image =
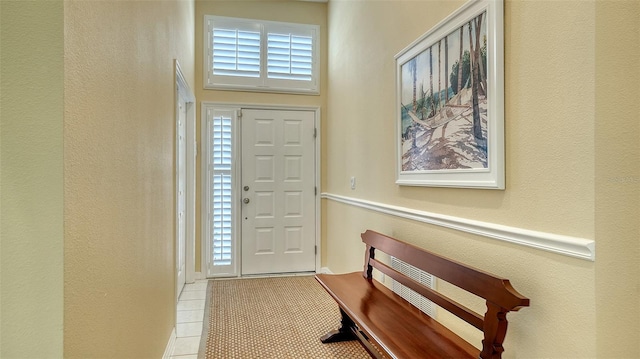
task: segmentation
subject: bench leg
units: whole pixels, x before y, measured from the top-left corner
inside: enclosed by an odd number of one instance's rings
[[[324,335],[321,339],[321,343],[332,343],[345,341],[349,341],[358,339],[351,329],[355,327],[354,323],[351,319],[341,308],[340,311],[342,318],[341,323],[341,327],[337,330],[332,331]]]

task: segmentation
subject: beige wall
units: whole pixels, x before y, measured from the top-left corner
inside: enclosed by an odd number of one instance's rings
[[[595,232],[597,256],[596,265],[597,351],[598,357],[640,358],[640,152],[640,85],[640,67],[636,61],[640,56],[640,1],[596,1],[595,27],[596,31],[595,57],[596,61],[595,80],[596,85],[595,162]]]
[[[368,227],[395,236],[510,279],[518,291],[531,298],[531,306],[511,315],[505,357],[539,358],[600,357],[634,358],[639,356],[638,251],[639,176],[638,149],[638,67],[630,62],[638,57],[638,1],[553,2],[507,1],[505,5],[505,95],[506,191],[395,186],[395,55],[463,3],[446,1],[330,1],[329,6],[329,83],[323,160],[326,167],[324,192],[414,209],[531,230],[596,240],[596,262],[581,260],[461,232],[388,216],[329,200],[323,200],[323,265],[335,272],[360,270],[364,251],[358,235]],[[349,189],[349,177],[357,177],[357,190]],[[475,334],[460,326],[465,336],[479,342]]]
[[[174,144],[175,128],[174,59],[178,59],[186,79],[193,89],[194,17],[194,2],[177,1],[67,1],[64,8],[65,103],[64,124],[64,234],[65,239],[64,266],[64,356],[71,358],[158,358],[162,356],[175,323],[174,230]]]
[[[200,111],[202,102],[215,102],[241,104],[287,105],[317,107],[322,111],[326,110],[327,78],[327,4],[323,3],[304,2],[292,0],[278,1],[261,0],[253,1],[196,1],[195,54],[195,92],[198,104],[196,111],[197,115],[197,138],[200,139],[200,128],[201,120]],[[212,15],[309,24],[320,25],[320,95],[300,95],[231,91],[204,90],[203,85],[203,24],[205,15]],[[200,271],[201,265],[201,225],[197,225],[196,234],[196,271]],[[200,189],[198,186],[196,203],[198,223],[201,217]],[[201,179],[200,164],[200,156],[197,160],[197,178]]]
[[[6,1],[0,2],[1,139],[0,232],[1,239],[0,268],[0,358],[61,358],[63,348],[63,133],[63,1]]]

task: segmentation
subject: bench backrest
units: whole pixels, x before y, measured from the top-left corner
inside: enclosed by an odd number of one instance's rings
[[[366,246],[364,271],[363,276],[372,281],[372,269],[376,269],[416,292],[485,333],[480,358],[499,358],[504,350],[502,344],[506,335],[507,325],[506,314],[510,311],[516,311],[525,306],[529,306],[529,299],[523,296],[515,290],[507,279],[496,277],[491,274],[471,267],[385,235],[367,229],[361,236]],[[401,260],[438,278],[485,299],[487,307],[487,313],[481,315],[432,289],[425,286],[385,264],[375,259],[375,250],[379,250]]]

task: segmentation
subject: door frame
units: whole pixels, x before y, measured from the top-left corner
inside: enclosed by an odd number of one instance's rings
[[[175,112],[174,131],[176,131],[174,138],[174,242],[174,260],[177,261],[178,250],[177,235],[177,197],[178,175],[176,167],[177,163],[177,131],[179,116],[179,109],[178,102],[181,96],[185,101],[186,111],[185,125],[186,139],[186,161],[185,168],[186,172],[185,195],[186,206],[185,207],[185,224],[186,228],[185,249],[185,283],[193,283],[195,278],[195,248],[196,208],[195,204],[196,194],[196,131],[195,97],[186,80],[177,59],[174,59],[174,100]],[[178,293],[178,289],[176,264],[174,261],[174,293]]]
[[[321,267],[321,199],[320,199],[321,187],[321,110],[319,106],[306,106],[270,104],[240,103],[201,101],[200,121],[202,130],[206,128],[206,108],[211,107],[240,110],[244,109],[249,110],[280,110],[303,111],[310,111],[314,112],[314,118],[316,133],[314,150],[315,154],[314,162],[315,176],[314,180],[316,189],[315,198],[315,244],[316,248],[315,261],[315,271],[320,273]],[[201,237],[201,271],[204,277],[208,277],[207,270],[207,253],[209,246],[208,239],[206,235],[208,226],[207,221],[207,214],[206,201],[202,200],[201,205],[202,236]],[[201,171],[202,189],[207,181],[207,162],[204,157],[201,160]],[[236,271],[236,277],[241,276],[241,257],[237,249],[233,256],[238,264]],[[202,144],[203,149],[206,147],[207,135],[206,131],[201,130],[200,140]],[[241,147],[237,137],[234,133],[234,151]],[[240,182],[236,183],[234,178],[235,187],[234,194],[234,198],[241,198],[235,194],[239,189]],[[241,164],[237,163],[235,168],[240,168]],[[234,161],[241,161],[241,156],[239,160],[234,157]],[[240,215],[240,211],[236,211],[236,216]],[[238,170],[233,173],[238,177]],[[240,236],[235,239],[240,241]],[[236,248],[238,248],[239,243],[236,243]],[[241,131],[237,127],[235,131]],[[205,195],[201,193],[202,199]],[[237,227],[233,230],[239,230]]]

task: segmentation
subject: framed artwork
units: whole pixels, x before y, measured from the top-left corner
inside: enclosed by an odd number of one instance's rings
[[[471,188],[504,189],[504,83],[503,4],[502,0],[471,0],[396,55],[397,153],[397,185]]]

